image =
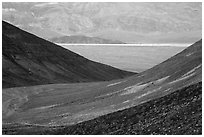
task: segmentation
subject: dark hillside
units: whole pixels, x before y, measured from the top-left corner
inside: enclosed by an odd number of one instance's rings
[[[64,83],[83,82],[104,81],[123,78],[135,74],[133,73],[124,71],[114,68],[110,66],[91,61],[77,54],[70,51],[50,42],[24,31],[10,24],[3,21],[2,24],[2,49],[3,55],[2,59],[3,75],[2,82],[3,80],[3,88],[17,87],[22,86],[28,86],[45,84],[58,83]]]

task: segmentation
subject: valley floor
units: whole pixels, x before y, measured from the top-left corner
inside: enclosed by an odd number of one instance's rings
[[[80,135],[85,134],[122,134],[137,134],[141,135],[146,134],[146,135],[153,134],[172,134],[181,135],[185,134],[189,135],[196,134],[202,134],[202,82],[183,88],[172,93],[166,96],[156,99],[147,102],[134,107],[123,110],[99,117],[92,120],[87,121],[74,125],[70,126],[54,127],[46,127],[27,125],[28,126],[14,125],[3,125],[3,134],[55,134],[59,135],[64,134],[76,134]]]

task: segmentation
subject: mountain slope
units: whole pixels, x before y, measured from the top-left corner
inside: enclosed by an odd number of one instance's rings
[[[29,126],[31,129],[39,126],[45,128],[60,128],[63,126],[73,125],[99,117],[108,114],[143,104],[152,100],[160,98],[175,92],[189,86],[194,85],[202,81],[202,39],[173,57],[154,67],[137,75],[122,79],[110,81],[102,82],[63,84],[56,84],[36,86],[21,88],[4,89],[2,92],[3,99],[2,106],[3,127],[7,130],[28,130],[25,127]],[[177,102],[184,97],[176,99],[177,105],[173,105],[174,107],[179,106],[183,106],[182,103]],[[200,86],[193,86],[194,88],[189,87],[191,90],[200,91]],[[186,102],[192,103],[192,101],[188,100]],[[173,112],[172,108],[169,112]],[[70,134],[74,134],[74,132],[70,132]],[[184,89],[184,92],[189,92]],[[178,124],[173,126],[178,127]],[[200,109],[198,113],[200,116]],[[171,103],[174,100],[170,100]],[[198,106],[200,100],[198,100]],[[195,115],[189,115],[193,117]]]
[[[75,43],[80,44],[78,43],[83,44],[124,44],[123,42],[119,41],[117,41],[105,39],[94,37],[90,37],[79,35],[75,35],[77,36],[64,36],[50,39],[50,41],[54,42],[55,43]]]
[[[95,62],[89,60],[81,56],[59,46],[40,38],[33,35],[3,21],[2,24],[2,41],[3,45],[2,47],[3,55],[2,59],[3,73],[3,79],[2,77],[3,84],[3,88],[15,87],[22,86],[27,86],[43,84],[60,83],[87,82],[100,81],[116,79],[123,78],[130,75],[135,74],[128,72],[124,71],[105,65]]]
[[[16,125],[9,129],[9,126],[3,128],[3,134],[47,134],[62,135],[66,134],[83,135],[103,135],[128,135],[132,134],[145,135],[152,135],[159,134],[166,135],[164,134],[183,135],[202,134],[202,83],[199,83],[183,88],[172,93],[166,96],[156,99],[150,101],[140,105],[106,115],[97,118],[89,121],[84,122],[71,126],[67,126],[51,128],[38,126],[34,126],[30,129],[28,124],[21,127],[21,125]]]
[[[159,134],[188,135],[197,134],[202,135],[202,83],[198,83],[193,85],[183,88],[171,94],[139,105],[135,107],[130,108],[116,112],[85,122],[72,126],[56,130],[54,128],[52,132],[46,131],[40,133],[43,134],[76,134],[80,135],[85,134],[83,135],[90,134],[112,134],[116,135],[120,134],[121,135],[136,134],[141,135]]]

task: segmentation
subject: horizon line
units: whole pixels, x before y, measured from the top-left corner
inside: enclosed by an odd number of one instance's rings
[[[69,46],[73,45],[74,46],[78,45],[81,46],[79,45],[84,46],[88,45],[91,46],[97,46],[95,45],[102,46],[153,46],[151,47],[155,46],[156,47],[169,46],[174,47],[172,46],[179,47],[187,47],[193,44],[194,43],[168,43],[160,44],[162,43],[154,44],[156,43],[152,44],[148,43],[144,44],[146,43],[138,44],[139,43],[133,44],[97,44],[89,43],[91,44],[79,43],[55,43],[55,44],[63,46],[67,46],[65,45]]]

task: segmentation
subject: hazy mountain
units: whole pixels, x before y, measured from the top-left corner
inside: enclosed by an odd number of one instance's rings
[[[30,32],[35,32],[35,34],[41,35],[42,30],[47,35],[43,35],[44,38],[52,38],[55,33],[68,36],[73,35],[82,35],[102,38],[122,41],[126,43],[193,43],[201,38],[202,22],[202,3],[196,2],[166,2],[168,3],[149,2],[141,3],[143,2],[121,3],[109,3],[98,2],[93,3],[89,2],[77,3],[70,2],[64,3],[52,3],[54,2],[46,3],[10,3],[2,2],[2,18]],[[49,31],[54,32],[50,35]]]
[[[6,134],[77,134],[162,134],[200,134],[202,124],[202,108],[201,106],[202,88],[201,84],[202,80],[202,39],[176,55],[148,70],[128,78],[106,82],[101,82],[74,84],[56,84],[21,88],[7,89],[3,89],[3,132]]]
[[[90,37],[78,35],[76,36],[64,36],[50,39],[50,41],[51,41],[55,43],[80,43],[85,44],[83,43],[88,44],[124,44],[124,43],[120,41],[116,41],[105,39],[94,37]]]
[[[110,66],[91,61],[81,56],[59,46],[38,37],[22,30],[18,28],[3,21],[2,24],[2,55],[3,78],[2,77],[3,84],[3,88],[15,87],[22,86],[27,86],[43,84],[60,83],[87,82],[109,80],[123,78],[130,75],[135,74],[117,69]]]

